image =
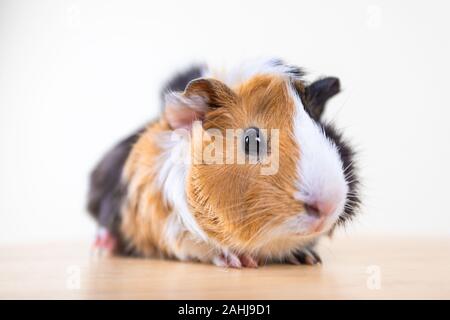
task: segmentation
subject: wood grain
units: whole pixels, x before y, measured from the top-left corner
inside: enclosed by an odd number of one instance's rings
[[[325,263],[321,266],[270,265],[254,269],[223,269],[213,266],[193,263],[127,258],[96,257],[92,255],[88,243],[60,243],[40,245],[10,246],[0,246],[0,298],[37,299],[245,299],[362,299],[366,298],[401,299],[431,298],[450,299],[450,238],[367,238],[346,236],[322,243],[319,250]]]

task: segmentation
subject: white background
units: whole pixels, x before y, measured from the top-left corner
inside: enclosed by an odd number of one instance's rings
[[[309,80],[324,75],[340,76],[344,91],[329,103],[326,117],[336,121],[361,150],[360,163],[364,181],[365,205],[359,218],[347,229],[347,233],[383,233],[411,235],[450,234],[449,192],[450,86],[449,7],[446,1],[229,1],[56,1],[0,1],[0,242],[23,242],[73,238],[90,238],[95,228],[84,209],[88,173],[103,152],[119,139],[157,114],[159,110],[159,87],[173,72],[194,62],[208,61],[226,63],[254,57],[275,56],[304,67],[310,72]]]

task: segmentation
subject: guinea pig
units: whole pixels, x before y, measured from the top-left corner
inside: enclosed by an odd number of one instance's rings
[[[88,210],[101,226],[95,244],[108,252],[146,257],[170,258],[185,261],[198,261],[226,267],[256,267],[267,262],[276,262],[313,265],[322,262],[314,247],[317,240],[352,218],[360,206],[358,177],[354,159],[355,153],[336,129],[322,119],[326,102],[341,90],[338,78],[327,77],[308,84],[302,69],[274,59],[244,63],[233,69],[215,69],[208,66],[194,67],[172,79],[163,90],[163,108],[161,116],[122,141],[107,153],[91,174],[88,202]]]

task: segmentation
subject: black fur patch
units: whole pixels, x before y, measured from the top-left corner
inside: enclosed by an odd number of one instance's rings
[[[299,67],[292,65],[291,65],[284,63],[284,61],[280,59],[273,59],[269,62],[273,65],[276,66],[285,66],[289,68],[290,70],[288,74],[291,76],[296,78],[297,79],[302,78],[305,74],[305,72]]]
[[[107,152],[91,173],[89,187],[87,208],[92,217],[97,221],[99,225],[105,228],[115,237],[118,242],[118,252],[124,251],[125,247],[123,240],[120,234],[121,212],[122,205],[127,193],[127,187],[121,179],[123,168],[133,145],[138,139],[144,129],[142,128],[127,138],[123,140]]]
[[[180,92],[184,91],[187,85],[191,80],[196,79],[202,77],[202,66],[192,66],[186,70],[177,74],[166,83],[161,92],[160,95],[162,103],[162,107],[164,110],[164,97],[167,92]]]
[[[323,113],[326,103],[329,99],[335,95],[340,92],[340,83],[338,78],[332,77],[328,77],[316,81],[307,86],[305,90],[303,102],[306,107],[306,109],[309,114],[314,120],[319,121]]]

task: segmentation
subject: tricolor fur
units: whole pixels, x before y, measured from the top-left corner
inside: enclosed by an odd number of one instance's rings
[[[337,78],[326,78],[308,85],[303,79],[303,72],[298,68],[287,65],[278,60],[251,62],[228,72],[196,67],[170,83],[164,96],[164,112],[158,120],[150,124],[130,144],[130,150],[120,171],[120,198],[114,209],[120,222],[114,231],[125,251],[145,256],[158,256],[215,263],[219,265],[238,266],[253,266],[264,261],[298,261],[318,258],[311,248],[318,237],[329,232],[340,222],[352,217],[359,204],[358,185],[351,148],[343,142],[340,134],[328,124],[322,123],[321,118],[325,102],[340,90]],[[193,120],[202,120],[201,131],[250,128],[279,129],[279,169],[274,175],[260,175],[260,164],[197,164],[192,161],[192,140],[187,138],[171,139],[173,130],[182,128],[193,131]],[[107,202],[108,195],[90,202],[91,214],[99,216],[95,204]],[[95,193],[103,185],[92,183],[91,193]],[[98,180],[98,167],[93,176],[93,180]]]

